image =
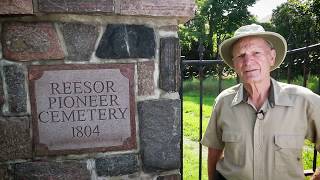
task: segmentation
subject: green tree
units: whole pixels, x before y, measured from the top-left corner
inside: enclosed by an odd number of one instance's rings
[[[319,0],[289,0],[277,8],[273,13],[271,21],[275,29],[275,31],[281,34],[286,38],[288,45],[289,50],[303,47],[319,43],[320,42],[319,27],[319,11],[320,5]],[[289,70],[292,77],[296,77],[303,74],[311,74],[318,73],[318,69],[320,68],[320,64],[318,59],[319,55],[318,50],[314,49],[310,49],[304,52],[298,53],[288,54],[285,61],[282,65],[280,70],[286,74]]]
[[[204,54],[204,58],[217,58],[217,53],[218,45],[233,32],[239,27],[244,24],[248,24],[254,22],[253,16],[248,12],[247,7],[252,5],[256,2],[254,0],[199,0],[197,1],[198,9],[196,13],[195,18],[184,25],[180,27],[179,35],[181,40],[182,50],[182,54],[188,56],[188,51],[192,59],[193,58],[198,58],[195,54],[198,48],[200,42],[204,45],[206,50]]]
[[[281,34],[287,39],[288,43],[289,49],[293,49],[313,44],[319,42],[319,36],[317,32],[317,23],[316,18],[318,18],[314,12],[318,11],[318,9],[311,9],[317,5],[313,2],[319,2],[319,0],[304,0],[306,1],[298,0],[289,0],[277,8],[273,13],[271,21],[274,26],[276,31]]]
[[[320,32],[320,0],[313,0],[311,7],[311,12],[313,13],[316,24],[316,31],[319,32]],[[320,39],[319,36],[318,38]]]
[[[208,34],[206,35],[208,40],[207,48],[210,53],[210,57],[217,58],[217,53],[218,46],[222,40],[223,40],[241,25],[251,23],[253,20],[253,18],[248,11],[247,7],[253,5],[255,2],[255,0],[231,0],[233,1],[225,0],[208,0],[204,5],[201,10],[202,15],[204,16],[209,25],[208,28]]]
[[[197,49],[199,44],[198,42],[202,39],[204,39],[205,31],[205,27],[206,23],[204,18],[200,13],[199,9],[197,9],[195,16],[193,19],[182,25],[179,25],[179,29],[178,33],[179,35],[182,52],[181,54],[185,56],[190,59],[196,59],[198,58],[197,53],[198,55]],[[197,2],[197,6],[200,7],[202,6],[202,2],[198,0]]]

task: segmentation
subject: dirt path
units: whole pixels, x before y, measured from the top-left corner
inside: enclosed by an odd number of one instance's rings
[[[184,136],[183,138],[183,142],[184,146],[187,146],[191,148],[194,152],[198,154],[199,152],[199,142],[195,141],[193,141],[190,139]],[[205,160],[207,159],[207,155],[208,151],[207,147],[203,146],[202,147],[202,156],[203,158],[201,159]]]

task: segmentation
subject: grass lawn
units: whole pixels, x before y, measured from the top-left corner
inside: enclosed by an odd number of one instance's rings
[[[184,143],[183,157],[184,164],[183,169],[183,179],[190,180],[198,180],[199,178],[199,146],[197,142],[189,143],[190,139],[187,143]],[[207,163],[206,165],[207,160],[207,156],[206,152],[203,151],[202,166],[202,179],[208,179],[207,172]]]
[[[196,80],[189,80],[184,82],[183,110],[183,134],[184,138],[183,161],[183,179],[190,180],[199,180],[199,147],[198,143],[199,139],[199,103],[199,82]],[[203,106],[202,132],[204,133],[208,123],[212,110],[212,106],[214,102],[215,97],[218,93],[218,88],[217,81],[212,78],[208,78],[203,82],[204,87]],[[303,155],[303,159],[304,169],[312,169],[313,151],[313,147],[312,143],[306,141],[304,150]],[[202,179],[207,180],[207,155],[205,151],[202,156]],[[236,83],[234,79],[225,79],[223,82],[223,89],[227,88]],[[308,87],[314,90],[316,89],[317,79],[313,78]],[[297,79],[292,82],[301,85],[301,79]],[[317,167],[319,167],[320,163],[318,154]],[[203,147],[204,151],[207,147]]]

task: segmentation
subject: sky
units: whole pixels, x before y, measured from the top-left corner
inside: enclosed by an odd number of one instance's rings
[[[272,11],[274,9],[281,4],[287,1],[288,0],[257,0],[255,5],[252,5],[254,6],[248,8],[249,10],[252,14],[257,16],[258,22],[260,19],[260,21],[264,19],[269,16],[271,17]]]

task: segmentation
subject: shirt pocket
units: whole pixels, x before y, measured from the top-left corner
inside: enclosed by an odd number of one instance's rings
[[[275,135],[275,143],[276,147],[274,156],[275,158],[275,172],[277,175],[277,177],[282,176],[286,179],[291,178],[303,177],[303,168],[301,155],[302,151],[302,148],[304,144],[304,136],[302,135],[293,134],[291,135]]]
[[[222,135],[222,140],[225,144],[224,153],[224,158],[226,162],[235,165],[240,166],[244,164],[244,155],[245,149],[243,139],[241,132],[231,131],[224,131]]]

